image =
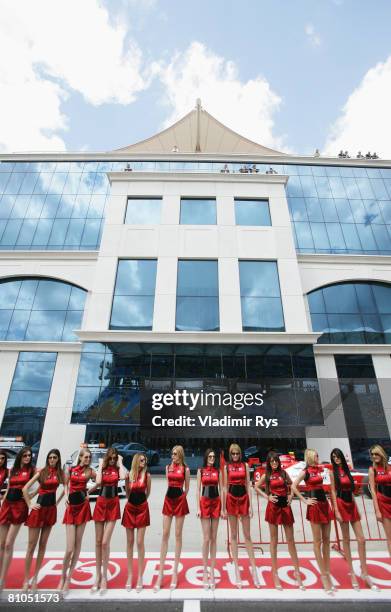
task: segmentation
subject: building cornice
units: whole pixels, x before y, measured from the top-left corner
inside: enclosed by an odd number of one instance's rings
[[[156,343],[201,343],[248,344],[314,344],[321,334],[317,333],[257,332],[226,333],[222,332],[164,332],[109,330],[104,331],[100,330],[76,330],[76,332],[82,342],[125,342],[129,343],[133,342]]]
[[[98,259],[99,251],[59,251],[45,250],[41,251],[31,250],[8,250],[6,251],[0,250],[0,260],[30,260],[59,261],[76,261],[80,262],[85,261],[94,261]]]
[[[345,264],[349,263],[365,265],[370,265],[374,264],[378,265],[391,266],[391,256],[381,255],[348,254],[305,254],[297,253],[297,257],[299,264],[317,264],[321,263],[326,265]]]
[[[289,177],[281,174],[247,173],[193,172],[154,172],[125,171],[121,172],[107,172],[110,183],[116,182],[145,181],[151,182],[156,181],[161,181],[170,182],[174,181],[187,182],[223,182],[225,183],[236,182],[286,184]]]
[[[45,352],[80,353],[82,349],[82,345],[81,342],[65,342],[33,341],[0,341],[0,352],[19,352],[24,351]]]
[[[387,344],[316,344],[314,347],[314,354],[317,355],[351,354],[367,354],[384,355],[391,356],[391,345]]]

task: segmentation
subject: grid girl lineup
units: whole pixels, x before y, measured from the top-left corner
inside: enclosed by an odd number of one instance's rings
[[[7,482],[0,510],[0,591],[4,585],[13,554],[15,539],[22,525],[28,526],[28,542],[22,588],[23,592],[37,590],[37,577],[43,561],[50,532],[57,519],[57,506],[65,494],[66,501],[63,521],[66,531],[66,547],[58,590],[66,595],[80,555],[83,536],[87,523],[92,520],[95,524],[96,580],[90,592],[104,594],[107,590],[108,569],[111,536],[118,520],[126,530],[127,546],[127,579],[124,587],[127,591],[143,589],[143,575],[145,554],[144,537],[150,522],[148,498],[151,492],[151,477],[147,469],[147,457],[141,453],[134,455],[129,473],[123,465],[122,458],[114,447],[108,449],[96,472],[91,467],[91,451],[82,447],[76,464],[64,472],[61,466],[60,452],[54,448],[48,453],[45,466],[41,469],[33,467],[31,447],[24,447],[17,455],[12,470],[7,470],[7,452],[0,450],[0,491]],[[341,526],[345,556],[352,587],[359,591],[359,583],[353,568],[349,531],[351,525],[356,537],[361,568],[361,578],[369,589],[378,590],[368,573],[366,561],[366,547],[359,513],[353,495],[354,481],[342,451],[336,447],[331,453],[330,502],[326,496],[318,453],[312,449],[305,450],[305,466],[294,482],[282,468],[278,453],[268,452],[265,472],[255,486],[255,492],[267,500],[265,519],[269,526],[272,573],[275,589],[282,590],[277,569],[278,526],[283,527],[297,587],[304,590],[294,536],[291,503],[294,494],[307,505],[306,518],[311,525],[314,551],[324,591],[332,596],[335,591],[330,575],[330,526],[334,516]],[[205,452],[203,464],[197,471],[197,512],[202,528],[203,588],[215,589],[216,538],[220,518],[229,520],[232,554],[235,571],[235,586],[240,589],[242,584],[238,558],[238,528],[240,523],[248,556],[253,587],[261,588],[250,532],[250,523],[253,513],[249,468],[243,460],[240,446],[232,443],[229,448],[229,460],[221,470],[217,467],[217,456],[212,448]],[[187,499],[190,485],[190,471],[186,464],[182,445],[172,448],[171,462],[166,468],[167,490],[162,508],[163,524],[159,572],[153,588],[156,593],[163,587],[164,571],[172,522],[175,517],[175,558],[169,589],[177,588],[184,522],[189,510]],[[369,449],[372,465],[368,470],[376,519],[383,524],[389,552],[391,557],[391,469],[385,449],[377,444]],[[121,516],[117,487],[119,480],[125,480],[128,499]],[[100,488],[93,514],[90,507],[89,494]],[[137,573],[133,576],[133,552],[137,547]],[[38,550],[33,575],[31,571],[33,556],[38,544]],[[305,480],[305,497],[298,487]],[[38,497],[31,491],[38,485]]]

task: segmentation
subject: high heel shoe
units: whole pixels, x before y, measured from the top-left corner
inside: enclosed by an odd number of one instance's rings
[[[63,586],[61,590],[62,596],[65,597],[68,595],[69,591],[70,583],[70,579],[68,578],[66,578],[63,584]]]
[[[101,586],[100,590],[99,591],[99,595],[102,596],[106,595],[107,591],[107,581],[104,579],[102,579],[102,584],[104,584],[104,586]]]
[[[30,584],[30,589],[34,594],[37,590],[37,578],[33,578]]]
[[[204,571],[203,582],[203,587],[206,592],[208,590],[210,585],[209,584],[209,579],[208,572],[206,571]]]
[[[138,582],[137,581],[136,588],[136,592],[139,593],[143,590],[143,585],[142,581]]]
[[[350,576],[351,584],[353,589],[357,591],[360,591],[360,586],[358,582],[357,577],[354,572],[348,572],[348,576]]]
[[[380,592],[380,588],[376,585],[373,582],[371,577],[367,574],[361,574],[361,578],[367,585],[371,590],[375,591]]]
[[[258,574],[256,566],[255,568],[250,567],[250,573],[252,577],[255,588],[259,589],[261,585],[260,584],[260,583]]]
[[[94,594],[98,592],[100,588],[101,579],[100,579],[91,587],[90,592],[92,594]]]
[[[211,590],[214,591],[215,589],[215,578],[214,573],[210,576],[209,585]]]
[[[272,573],[274,584],[275,589],[282,591],[283,589],[277,572],[272,572]]]
[[[175,590],[177,587],[177,575],[175,574],[174,573],[170,584],[170,590]]]
[[[323,591],[324,590],[326,594],[332,595],[333,594],[333,590],[331,587],[330,580],[327,574],[321,574],[320,576],[323,587]]]
[[[295,580],[299,589],[303,591],[307,590],[303,583],[301,578],[300,571],[296,570],[295,569],[294,574]]]
[[[235,567],[235,586],[239,589],[241,589],[243,585],[242,586],[242,582],[239,569]]]
[[[27,593],[29,589],[30,585],[30,584],[29,580],[25,581],[24,580],[21,591],[24,593]],[[0,593],[2,590],[2,583],[0,586]]]
[[[330,573],[327,573],[328,581],[329,579],[330,586],[332,593],[334,593],[338,591],[337,587],[333,584]]]
[[[154,593],[156,593],[161,589],[161,585],[163,578],[163,574],[159,574],[159,575],[156,581],[153,589]]]

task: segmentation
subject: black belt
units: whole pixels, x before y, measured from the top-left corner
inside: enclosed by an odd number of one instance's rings
[[[179,498],[183,493],[183,489],[179,487],[173,487],[169,486],[166,494],[168,498]]]
[[[229,493],[235,497],[241,497],[247,493],[245,485],[234,484],[230,484],[232,485],[229,485]]]
[[[69,503],[72,505],[77,505],[81,504],[85,501],[86,497],[86,493],[83,491],[77,491],[69,494],[68,499]]]
[[[139,505],[145,502],[147,498],[145,492],[139,492],[133,491],[132,493],[131,491],[128,499],[129,503],[130,503],[134,505]]]
[[[41,507],[45,507],[54,506],[56,503],[56,494],[54,493],[43,493],[45,494],[38,495],[37,502]]]
[[[109,498],[113,498],[117,496],[118,495],[117,486],[115,485],[107,485],[103,486],[100,494],[102,497]]]
[[[322,489],[316,489],[312,490],[306,491],[306,497],[312,498],[316,498],[317,501],[322,502],[328,501],[327,500],[326,495],[324,490]]]
[[[346,490],[339,490],[341,491],[337,491],[337,497],[341,499],[345,502],[350,503],[353,501],[352,491]]]
[[[23,497],[22,491],[21,489],[13,488],[9,488],[8,490],[6,499],[11,502],[19,501],[24,498]]]
[[[383,495],[389,497],[391,497],[391,485],[386,485],[381,484],[377,485],[377,491]]]
[[[288,505],[288,501],[287,496],[277,496],[278,499],[277,500],[276,505],[279,507],[287,507]]]
[[[202,497],[205,497],[213,499],[219,497],[219,493],[218,486],[214,485],[207,485],[202,487]]]

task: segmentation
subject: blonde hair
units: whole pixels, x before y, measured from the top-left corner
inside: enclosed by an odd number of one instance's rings
[[[315,449],[306,448],[304,456],[304,460],[307,466],[309,466],[316,465],[315,456],[319,454],[318,453]]]
[[[91,452],[87,446],[87,448],[83,447],[85,448],[81,448],[81,449],[78,456],[76,466],[79,466],[81,462],[81,459],[88,453],[91,460]]]
[[[385,450],[381,445],[377,444],[371,446],[369,450],[370,454],[373,452],[377,453],[381,456],[382,460],[382,467],[387,470],[388,462],[388,456]],[[375,469],[375,464],[373,460],[372,459],[373,466]]]
[[[173,447],[171,452],[175,451],[173,450],[177,451],[177,455],[181,465],[186,466],[185,459],[185,455],[183,447],[181,445],[177,445]]]
[[[129,482],[136,482],[138,478],[140,466],[140,461],[143,456],[145,459],[145,464],[143,469],[141,470],[145,477],[145,475],[147,471],[147,456],[143,453],[136,453],[133,457],[131,467],[129,473]]]
[[[240,446],[236,443],[232,443],[229,448],[229,458],[231,462],[232,460],[232,452],[235,451],[239,452],[239,461],[242,461],[242,452]]]

